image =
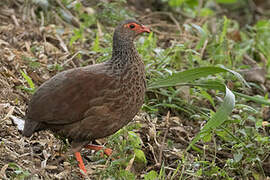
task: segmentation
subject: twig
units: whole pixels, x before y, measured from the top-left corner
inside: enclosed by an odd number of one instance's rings
[[[175,18],[172,13],[168,12],[153,12],[153,13],[146,15],[140,18],[141,19],[151,16],[158,15],[165,15],[169,17],[175,24],[176,25],[178,30],[180,31],[178,32],[181,32],[181,28],[178,22]]]
[[[77,52],[70,58],[66,60],[66,61],[61,64],[61,66],[63,66],[67,64],[71,61],[80,53],[82,52],[80,51]]]
[[[201,54],[200,52],[201,56],[202,59],[203,56],[208,43],[208,39],[206,39],[201,50]]]
[[[11,106],[8,108],[8,112],[6,116],[2,119],[0,119],[0,123],[4,122],[4,121],[10,117],[13,113],[15,108],[15,106]]]
[[[155,162],[155,164],[158,164],[158,160],[157,160],[153,146],[149,143],[146,144],[149,146],[151,152],[152,152]]]
[[[61,164],[59,163],[63,160],[66,160],[69,155],[74,154],[74,152],[77,150],[72,149],[70,150],[61,157],[58,159],[57,159],[50,163],[51,164]],[[49,165],[44,166],[46,167],[42,167],[39,169],[33,170],[33,172],[31,172],[31,173],[28,177],[28,178],[32,178],[35,174],[38,174],[42,171],[47,169],[45,168]],[[84,177],[83,178],[89,179],[89,176],[87,174],[83,174]]]
[[[132,158],[129,162],[125,170],[128,171],[130,171],[134,162],[135,158],[135,153]]]
[[[249,66],[250,64],[251,66],[252,67],[258,67],[257,63],[256,62],[256,61],[246,54],[245,53],[243,57],[246,59],[246,60]],[[245,64],[245,63],[244,62],[244,64]]]
[[[202,6],[203,6],[203,0],[199,0],[198,6],[197,9],[197,14],[200,15]]]
[[[169,123],[170,111],[168,111],[166,118],[166,127],[167,127],[162,141],[159,154],[159,162],[158,160],[159,164],[160,166],[162,163],[162,156],[165,145],[165,141],[168,134],[169,129],[170,127],[169,128]]]
[[[268,61],[264,55],[260,52],[259,51],[259,55],[263,63],[263,67],[266,67]]]
[[[143,16],[138,19],[143,19],[147,17],[158,15],[164,15],[164,13],[169,13],[171,12],[166,12],[162,11],[160,12],[153,12],[144,16]],[[182,12],[179,12],[183,17],[189,18],[191,17]]]
[[[11,17],[16,27],[19,27],[20,26],[16,17],[13,13],[11,16]]]
[[[176,25],[179,31],[180,33],[181,31],[181,30],[180,26],[178,22],[174,17],[172,14],[173,13],[168,13],[168,15],[171,19]]]
[[[71,20],[72,25],[73,25],[78,28],[79,26],[80,28],[80,22],[67,8],[62,4],[60,0],[56,0],[57,4],[67,13],[72,17]]]
[[[62,39],[57,33],[56,36],[56,37],[60,43],[60,47],[66,52],[69,53],[68,49],[66,45]]]
[[[41,27],[44,27],[44,15],[43,11],[40,11],[41,22],[40,26],[41,24]]]
[[[156,29],[152,28],[151,30],[156,33],[162,35],[166,36],[167,38],[168,36],[175,39],[182,39],[182,37],[184,37],[190,39],[199,40],[199,38],[194,36],[183,34],[179,34],[164,32],[162,32]]]
[[[161,23],[157,23],[151,24],[151,28],[154,27],[166,27],[173,28],[177,25],[173,24],[168,24],[165,22],[159,22]]]

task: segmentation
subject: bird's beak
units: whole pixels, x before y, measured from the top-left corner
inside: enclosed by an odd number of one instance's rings
[[[142,33],[145,32],[150,33],[151,31],[149,30],[151,29],[143,25],[141,25],[141,27],[138,32],[138,33]]]

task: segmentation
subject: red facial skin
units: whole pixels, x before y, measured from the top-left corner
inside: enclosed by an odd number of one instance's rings
[[[143,25],[141,25],[134,23],[128,23],[130,24],[126,24],[125,27],[130,29],[134,31],[138,34],[140,34],[144,32],[150,33],[150,29],[147,27]]]

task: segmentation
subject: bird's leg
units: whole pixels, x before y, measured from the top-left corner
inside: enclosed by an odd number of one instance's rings
[[[84,143],[80,142],[72,142],[72,152],[74,152],[77,162],[78,160],[78,165],[81,170],[86,174],[87,174],[87,172],[81,156],[80,151]],[[108,148],[104,148],[103,146],[95,145],[85,145],[87,146],[83,146],[87,149],[95,150],[96,151],[104,149],[104,153],[109,156],[112,154],[112,150]]]
[[[81,170],[86,174],[87,174],[84,163],[83,162],[80,152],[75,152],[75,156],[78,162],[78,165]]]
[[[96,151],[103,150],[104,149],[104,153],[108,156],[110,156],[112,153],[112,149],[108,148],[104,148],[104,147],[105,146],[95,145],[90,144],[92,145],[86,145],[85,148],[88,149],[95,150]]]

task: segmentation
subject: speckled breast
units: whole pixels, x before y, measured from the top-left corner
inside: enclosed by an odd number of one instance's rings
[[[111,124],[109,128],[113,132],[117,131],[131,121],[138,112],[143,104],[145,95],[146,87],[146,81],[144,67],[142,62],[134,66],[130,66],[122,76],[120,76],[118,84],[116,81],[115,83],[120,85],[117,89],[111,90],[109,99],[107,100],[112,102],[110,107],[112,116],[110,118]],[[114,95],[112,95],[112,91],[114,91]]]

